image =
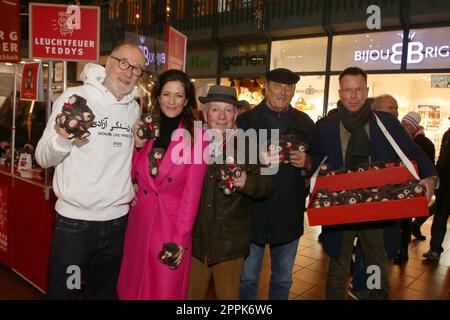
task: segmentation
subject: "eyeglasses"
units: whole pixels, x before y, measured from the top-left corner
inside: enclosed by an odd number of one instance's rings
[[[130,64],[128,61],[112,56],[109,56],[112,58],[118,61],[118,65],[121,70],[128,70],[131,66],[132,70],[132,74],[137,77],[141,77],[145,71],[141,68]]]

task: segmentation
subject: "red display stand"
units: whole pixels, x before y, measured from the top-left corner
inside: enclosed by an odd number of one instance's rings
[[[308,219],[310,226],[323,225],[332,225],[352,223],[396,219],[423,216],[428,216],[428,209],[426,197],[421,197],[406,199],[354,204],[352,205],[341,205],[318,208],[313,208],[312,204],[316,198],[316,193],[318,189],[326,188],[329,192],[376,187],[388,184],[401,184],[410,179],[414,179],[410,172],[403,166],[399,167],[389,164],[387,168],[376,170],[370,170],[363,172],[357,172],[346,174],[318,177],[311,196],[307,210]]]
[[[15,182],[13,198],[14,212],[11,238],[13,246],[12,255],[12,268],[39,289],[45,292],[47,284],[47,272],[51,247],[51,242],[53,235],[54,211],[54,207],[56,200],[53,192],[50,192],[50,200],[45,200],[43,186],[31,183],[25,179],[15,178]]]
[[[47,286],[47,278],[49,258],[51,249],[51,242],[53,235],[53,229],[55,212],[54,207],[56,200],[54,193],[50,189],[48,201],[45,197],[44,189],[46,190],[42,180],[22,178],[18,174],[10,175],[11,168],[0,165],[0,191],[5,187],[8,189],[7,219],[8,223],[7,230],[7,252],[3,254],[0,246],[0,263],[9,267],[41,291],[45,293]]]
[[[4,170],[7,168],[0,168],[0,190],[1,192],[0,201],[0,263],[1,263],[11,268],[11,241],[10,237],[11,233],[11,212],[12,208],[11,201],[12,179],[11,174]]]

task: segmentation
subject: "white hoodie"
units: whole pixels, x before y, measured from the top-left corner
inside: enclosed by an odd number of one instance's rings
[[[84,68],[82,75],[85,85],[67,89],[54,103],[53,110],[42,137],[38,143],[36,150],[36,160],[44,168],[56,166],[53,181],[54,192],[58,198],[55,208],[58,213],[69,218],[93,221],[105,221],[115,219],[127,214],[130,202],[134,196],[131,180],[131,161],[134,143],[132,132],[132,126],[138,120],[140,113],[139,105],[133,100],[132,93],[125,97],[119,102],[102,84],[105,74],[105,70],[102,66],[94,64],[87,64]],[[55,118],[61,111],[63,105],[73,93],[84,97],[95,116],[93,127],[89,129],[91,134],[85,143],[81,140],[66,140],[55,131]]]

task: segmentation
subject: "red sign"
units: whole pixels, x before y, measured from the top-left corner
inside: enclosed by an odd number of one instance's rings
[[[166,40],[167,48],[166,52],[167,70],[172,69],[176,69],[180,70],[185,71],[187,37],[183,34],[170,26],[167,26],[166,31]]]
[[[8,249],[8,227],[7,229],[8,222],[8,218],[7,220],[8,214],[8,190],[6,186],[2,185],[0,185],[0,251],[2,251],[6,253]]]
[[[6,1],[0,1],[0,62],[19,62],[21,59],[20,34],[20,19],[19,0],[10,0]]]
[[[36,62],[37,63],[27,63],[23,65],[22,79],[20,99],[23,100],[38,100],[39,96],[39,86],[40,84],[39,77],[41,77],[40,67],[40,63]]]
[[[99,7],[67,5],[58,5],[30,3],[30,28],[29,37],[30,57],[51,60],[88,61],[99,61],[100,32],[99,19]]]

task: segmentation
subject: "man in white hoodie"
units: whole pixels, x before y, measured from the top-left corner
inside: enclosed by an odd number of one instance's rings
[[[81,76],[85,85],[68,89],[55,101],[49,121],[36,149],[36,161],[44,168],[55,167],[53,182],[53,188],[58,199],[56,205],[55,229],[51,255],[47,295],[47,299],[75,299],[79,293],[81,279],[85,281],[84,294],[85,299],[110,299],[114,297],[122,256],[123,244],[129,206],[134,196],[131,179],[131,162],[134,145],[133,134],[133,125],[138,120],[140,112],[139,106],[133,99],[132,91],[144,72],[145,57],[136,45],[123,44],[113,50],[107,60],[105,68],[95,64],[87,64]],[[70,139],[66,130],[55,125],[55,119],[64,105],[73,94],[83,97],[95,115],[94,123],[90,129],[90,136],[84,139]]]

